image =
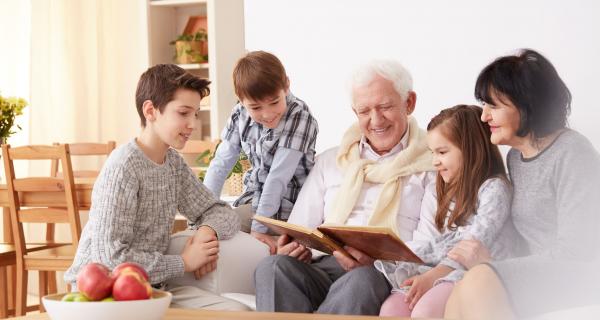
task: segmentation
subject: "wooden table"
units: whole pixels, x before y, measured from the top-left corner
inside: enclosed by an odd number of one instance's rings
[[[231,320],[235,319],[256,320],[278,320],[282,319],[291,320],[358,320],[383,319],[373,316],[352,316],[334,315],[312,314],[290,313],[275,313],[253,312],[214,311],[204,310],[199,310],[177,309],[169,308],[162,320]],[[45,313],[43,314],[34,314],[23,317],[11,318],[17,320],[47,320],[51,318]],[[384,318],[387,319],[409,319],[407,318]],[[85,315],[81,317],[85,320]]]

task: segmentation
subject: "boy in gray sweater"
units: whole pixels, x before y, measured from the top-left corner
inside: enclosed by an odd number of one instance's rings
[[[181,276],[186,272],[195,272],[197,279],[215,269],[219,250],[219,241],[231,238],[240,228],[239,218],[227,204],[214,198],[209,190],[200,182],[175,149],[183,148],[195,127],[201,99],[209,94],[209,81],[192,75],[176,65],[157,65],[147,70],[140,78],[136,92],[136,105],[142,128],[140,135],[111,153],[94,185],[89,221],[83,230],[74,262],[64,276],[65,281],[74,285],[78,271],[88,263],[99,262],[112,269],[122,262],[131,261],[142,265],[148,273],[153,287],[159,287],[168,279]],[[210,305],[212,309],[245,309],[237,303],[193,287],[172,288],[174,306],[200,308]],[[187,242],[180,255],[166,255],[175,216],[178,212],[186,217],[197,231]]]

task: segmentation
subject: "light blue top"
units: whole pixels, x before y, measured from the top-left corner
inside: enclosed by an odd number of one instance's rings
[[[275,154],[271,168],[265,182],[258,208],[257,213],[263,216],[271,217],[278,211],[281,203],[281,199],[286,190],[288,182],[291,180],[301,159],[304,154],[296,150],[284,148],[279,148]],[[237,147],[225,140],[220,144],[215,156],[211,163],[204,181],[205,186],[218,197],[221,193],[224,182],[239,156],[241,147]],[[252,230],[266,234],[267,228],[262,225],[252,221]]]

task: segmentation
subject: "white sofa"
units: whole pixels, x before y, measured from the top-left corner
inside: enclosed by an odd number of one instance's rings
[[[600,319],[600,305],[593,305],[589,306],[586,306],[568,309],[544,314],[527,319],[529,320],[565,320],[569,319],[588,320],[593,320]]]
[[[269,251],[267,246],[248,234],[243,232],[239,232],[231,239],[220,242],[220,248],[219,257],[216,270],[206,275],[199,280],[195,280],[193,273],[186,273],[183,277],[172,279],[168,281],[168,286],[189,285],[193,285],[203,289],[240,302],[256,310],[255,299],[254,272],[256,267],[261,260],[269,255]],[[190,230],[186,230],[172,235],[167,254],[180,254],[188,237],[192,235],[196,231]]]

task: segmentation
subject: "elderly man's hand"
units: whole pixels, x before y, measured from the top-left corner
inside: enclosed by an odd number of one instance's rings
[[[276,253],[277,247],[277,245],[275,239],[270,235],[257,232],[253,231],[251,231],[251,235],[258,240],[262,242],[266,245],[268,246],[270,254],[272,255]]]
[[[345,271],[349,271],[355,268],[362,266],[369,265],[373,265],[375,260],[366,254],[354,248],[349,246],[345,246],[344,248],[353,258],[348,257],[339,251],[334,251],[333,254],[336,259],[340,265]]]
[[[298,260],[306,263],[310,263],[312,257],[312,253],[310,249],[294,241],[291,241],[291,237],[284,235],[278,238],[277,245],[277,254],[282,255],[287,255],[291,257],[297,258]]]

